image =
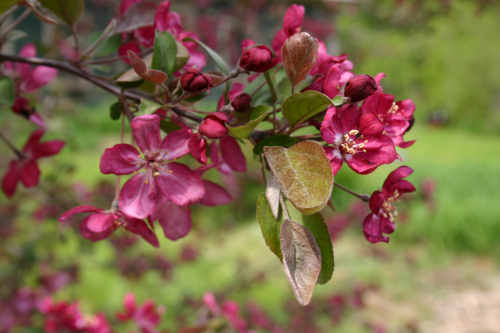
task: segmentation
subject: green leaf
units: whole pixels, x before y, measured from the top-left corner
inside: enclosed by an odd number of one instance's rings
[[[18,0],[3,0],[1,1],[0,2],[0,14],[1,14],[14,5],[20,1]]]
[[[232,126],[228,126],[228,130],[231,136],[242,139],[244,138],[248,138],[252,132],[258,125],[262,121],[272,112],[272,108],[267,105],[261,105],[254,108],[251,112],[250,118],[252,119],[243,125],[231,127]]]
[[[118,101],[111,105],[110,110],[110,118],[113,120],[119,120],[123,111],[123,107],[121,102]]]
[[[327,107],[331,105],[332,103],[329,97],[319,92],[312,90],[295,94],[286,99],[282,107],[284,116],[288,121],[291,126],[302,122],[324,111]]]
[[[225,75],[229,74],[230,70],[229,66],[223,58],[216,52],[208,46],[202,42],[196,39],[190,38],[183,39],[187,41],[192,41],[198,44],[214,61],[217,66]]]
[[[269,146],[276,146],[289,147],[299,142],[300,140],[301,139],[294,138],[287,135],[275,135],[266,138],[258,142],[255,146],[253,150],[254,154],[259,155],[263,153],[264,147]]]
[[[15,90],[14,83],[12,79],[8,77],[0,77],[0,106],[3,107],[9,107],[14,104],[15,96]]]
[[[56,15],[69,25],[73,25],[80,17],[85,7],[84,0],[39,0],[42,6],[52,11]]]
[[[308,305],[310,301],[321,270],[321,252],[312,234],[307,228],[302,225],[286,219],[282,224],[280,230],[280,246],[283,258],[283,263],[287,277],[297,299],[301,305]]]
[[[174,72],[184,67],[187,62],[188,62],[190,55],[188,51],[184,45],[180,42],[176,40],[176,44],[177,50],[176,60],[174,68]]]
[[[156,31],[153,56],[151,68],[153,69],[160,70],[168,74],[170,77],[174,71],[176,65],[177,49],[177,44],[175,39],[168,31],[162,32]]]
[[[288,148],[276,146],[268,146],[264,147],[264,155],[271,169],[278,181],[281,189],[283,193],[301,213],[308,215],[313,214],[324,208],[330,198],[333,186],[333,174],[327,157],[322,147],[318,142],[312,141],[302,141]]]
[[[282,261],[282,256],[280,248],[280,242],[279,238],[280,230],[280,221],[274,218],[267,200],[264,194],[262,194],[257,198],[256,207],[256,214],[260,227],[263,236],[266,244],[273,253]]]
[[[331,238],[329,234],[328,229],[320,213],[315,214],[306,216],[303,217],[303,222],[308,229],[313,235],[320,249],[321,253],[321,259],[322,263],[321,270],[318,280],[318,283],[323,284],[327,282],[331,279],[334,269],[334,258],[333,247],[331,242]]]
[[[332,101],[333,105],[337,107],[341,106],[343,105],[345,101],[345,97],[341,96],[337,96],[332,99]]]

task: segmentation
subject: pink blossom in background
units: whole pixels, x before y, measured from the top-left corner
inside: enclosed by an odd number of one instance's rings
[[[39,129],[32,132],[21,152],[22,156],[10,161],[8,169],[2,180],[2,189],[6,196],[10,198],[14,195],[18,183],[21,182],[27,189],[35,186],[38,184],[40,176],[40,170],[38,166],[38,160],[42,158],[49,157],[58,154],[65,144],[62,140],[55,140],[40,142],[41,138],[45,133],[43,129]]]

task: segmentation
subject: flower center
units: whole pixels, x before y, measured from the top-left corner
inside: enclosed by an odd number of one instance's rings
[[[395,190],[393,194],[393,195],[386,199],[382,205],[381,210],[381,215],[393,222],[394,220],[398,215],[396,208],[393,204],[399,197],[400,195],[398,191],[399,190]]]
[[[368,151],[365,148],[366,144],[369,140],[365,140],[362,142],[357,143],[359,142],[355,141],[358,140],[363,137],[362,136],[358,130],[354,129],[352,130],[351,130],[343,136],[343,143],[340,144],[340,148],[345,154],[349,154],[353,155],[359,152],[364,152]]]

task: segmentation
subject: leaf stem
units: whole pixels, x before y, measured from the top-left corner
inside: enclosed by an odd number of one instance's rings
[[[286,220],[290,220],[290,216],[289,215],[288,210],[285,203],[282,195],[280,195],[280,205],[281,205],[284,217]]]
[[[355,192],[344,186],[335,182],[334,185],[344,191],[358,198],[363,201],[367,202],[370,200],[370,196],[366,194],[362,194]]]
[[[6,39],[8,34],[18,25],[31,13],[31,9],[27,8],[24,12],[19,15],[4,31],[0,37],[0,46]]]

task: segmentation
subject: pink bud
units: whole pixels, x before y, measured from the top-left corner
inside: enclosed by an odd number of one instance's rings
[[[375,80],[370,76],[365,74],[366,75],[356,75],[349,80],[345,87],[344,96],[349,97],[351,102],[358,102],[363,100],[377,91],[377,84]]]
[[[212,86],[211,80],[209,76],[201,72],[195,70],[191,70],[183,74],[181,78],[181,84],[184,90],[190,92],[200,92],[206,90]]]
[[[249,109],[252,98],[249,94],[245,93],[242,93],[235,97],[231,103],[231,104],[236,112],[245,112]]]
[[[199,133],[209,138],[221,138],[227,134],[227,129],[225,126],[225,121],[227,121],[227,117],[223,113],[219,112],[214,112],[206,117],[199,126]]]
[[[263,45],[252,47],[244,50],[240,60],[240,67],[247,71],[260,72],[265,72],[273,67],[277,64],[277,59],[272,52],[268,47]]]

